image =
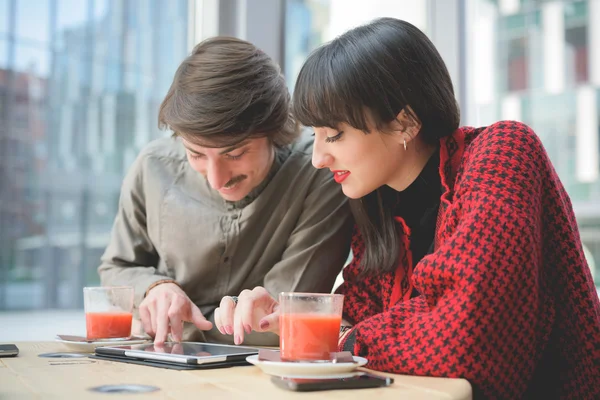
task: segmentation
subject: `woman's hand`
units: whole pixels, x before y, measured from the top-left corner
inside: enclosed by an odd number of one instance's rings
[[[215,310],[214,315],[215,324],[218,330],[223,334],[234,335],[234,343],[240,345],[244,339],[244,334],[248,334],[253,331],[279,333],[279,305],[276,299],[271,296],[265,288],[259,286],[251,290],[245,290],[241,292],[237,299],[237,304],[231,296],[227,296],[222,299],[219,307]]]

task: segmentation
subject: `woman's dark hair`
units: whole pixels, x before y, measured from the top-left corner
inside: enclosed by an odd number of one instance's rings
[[[421,122],[420,134],[424,142],[438,146],[440,138],[449,135],[458,128],[460,116],[450,76],[441,56],[428,38],[419,29],[407,22],[391,18],[382,18],[353,29],[319,48],[310,55],[299,73],[294,92],[292,108],[294,116],[305,126],[338,128],[339,123],[346,123],[368,135],[373,128],[384,132],[403,109],[408,113],[410,119]],[[364,272],[393,271],[397,267],[400,254],[400,231],[394,218],[397,198],[394,189],[383,186],[360,199],[351,199],[350,203],[357,225],[366,246],[361,263]]]
[[[227,147],[232,146],[248,138],[267,137],[276,146],[280,147],[292,143],[299,135],[298,125],[290,115],[290,95],[279,67],[270,57],[250,43],[236,38],[224,37],[215,37],[199,43],[177,69],[173,82],[159,109],[159,128],[164,129],[171,129],[175,136],[180,136],[193,143],[208,147]]]

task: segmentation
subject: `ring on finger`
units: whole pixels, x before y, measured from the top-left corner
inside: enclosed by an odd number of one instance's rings
[[[237,305],[238,303],[238,296],[229,296],[232,300],[234,303],[234,305]]]

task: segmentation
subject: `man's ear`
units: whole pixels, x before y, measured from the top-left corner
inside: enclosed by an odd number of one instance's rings
[[[416,138],[421,129],[422,124],[410,106],[407,105],[405,108],[400,111],[396,117],[395,121],[392,121],[393,130],[399,132],[398,139],[402,145],[406,140],[406,144]]]

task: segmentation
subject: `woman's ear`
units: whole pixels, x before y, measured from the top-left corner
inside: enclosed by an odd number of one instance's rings
[[[395,121],[392,121],[393,130],[399,133],[398,138],[400,143],[403,144],[405,140],[407,144],[408,143],[417,137],[422,125],[420,121],[410,106],[407,105],[405,108],[400,111],[396,117]]]

